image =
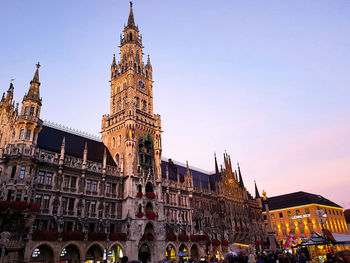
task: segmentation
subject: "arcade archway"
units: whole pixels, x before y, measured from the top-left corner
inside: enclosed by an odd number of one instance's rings
[[[60,263],[80,263],[80,256],[79,249],[74,245],[69,245],[66,247],[62,249],[60,256]]]
[[[43,244],[34,249],[31,255],[30,262],[43,263],[54,263],[54,254],[52,249],[47,245]]]
[[[187,247],[183,244],[181,244],[179,248],[178,257],[179,255],[180,260],[183,260],[184,261],[189,259],[188,251]]]
[[[139,252],[138,259],[144,263],[148,263],[146,262],[151,261],[151,254],[149,246],[146,244],[142,244],[139,250]]]
[[[191,258],[195,259],[197,262],[199,259],[199,255],[198,248],[196,244],[194,244],[193,246],[192,244],[191,251]]]
[[[85,257],[85,263],[94,263],[99,262],[97,261],[103,262],[103,249],[99,246],[95,244],[96,245],[92,245],[88,250]]]
[[[120,262],[124,255],[124,253],[121,247],[117,244],[115,244],[109,249],[107,257],[107,261],[108,263],[113,262]]]
[[[169,260],[175,261],[176,259],[176,252],[175,247],[171,244],[169,244],[166,248],[165,253],[165,257],[168,261]]]

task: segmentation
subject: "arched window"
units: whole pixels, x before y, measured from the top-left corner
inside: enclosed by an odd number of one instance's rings
[[[130,33],[129,36],[130,41],[132,41],[132,33]]]
[[[147,105],[146,101],[144,99],[142,105],[143,103],[142,108],[143,109],[141,110],[146,111]]]
[[[121,144],[122,135],[119,135],[118,138],[117,142],[117,146],[120,146]]]
[[[146,213],[151,212],[153,212],[153,207],[151,202],[148,202],[146,205]]]
[[[142,209],[141,204],[139,204],[138,209],[138,213],[142,213]]]
[[[113,137],[112,142],[113,148],[115,148],[115,137]]]
[[[146,192],[153,192],[153,187],[151,183],[149,181],[146,185]]]
[[[136,108],[139,109],[140,107],[140,100],[137,96],[135,99],[136,99]]]
[[[120,85],[118,83],[117,89],[117,93],[121,92],[120,91]]]
[[[122,108],[125,109],[126,105],[126,98],[124,97],[123,99],[123,103]]]
[[[126,87],[126,82],[124,82],[123,84],[123,88],[125,91]]]
[[[118,152],[115,157],[115,160],[118,167],[119,165],[119,160],[120,158]]]

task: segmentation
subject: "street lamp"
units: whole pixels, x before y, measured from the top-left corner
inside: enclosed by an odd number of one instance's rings
[[[3,263],[4,261],[5,248],[7,243],[9,242],[9,239],[11,235],[11,233],[7,232],[2,232],[0,235],[0,243],[2,246],[0,262]]]

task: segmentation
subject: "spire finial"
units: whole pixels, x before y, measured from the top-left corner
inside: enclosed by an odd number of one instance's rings
[[[112,66],[116,66],[116,61],[115,54],[113,54]]]
[[[40,66],[41,66],[39,62],[36,64],[36,69],[33,79],[31,83],[33,82],[35,83],[39,83],[39,70]]]
[[[214,155],[215,167],[215,174],[218,175],[219,173],[219,171],[217,161],[216,154],[214,151]]]
[[[134,18],[132,6],[133,4],[131,0],[130,2],[130,10],[128,20],[128,25],[126,26],[131,27],[135,27],[135,23]]]
[[[257,185],[255,180],[254,179],[255,189],[255,198],[260,198],[259,189],[258,191]]]
[[[240,167],[238,162],[237,161],[238,166],[238,170],[239,180],[239,184],[241,188],[244,188],[244,185],[241,173]]]

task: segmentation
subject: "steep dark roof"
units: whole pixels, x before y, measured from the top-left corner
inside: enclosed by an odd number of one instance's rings
[[[301,191],[297,192],[281,195],[280,196],[268,197],[268,201],[269,207],[270,210],[274,210],[291,207],[310,204],[314,203],[322,205],[325,205],[337,207],[342,207],[337,204],[319,195],[308,193],[306,192]]]
[[[46,126],[44,124],[42,129],[38,136],[37,144],[39,148],[55,152],[60,153],[63,137],[65,137],[65,155],[81,158],[83,158],[83,154],[86,141],[88,150],[88,160],[97,162],[102,163],[103,161],[104,149],[105,147],[102,142],[97,141],[90,139],[58,129]],[[110,165],[115,166],[115,163],[113,159],[108,150],[107,151],[107,164]]]
[[[201,179],[202,185],[202,189],[208,189],[208,179],[209,177],[211,191],[215,191],[215,182],[219,179],[216,179],[220,177],[215,175],[217,174],[212,174],[199,171],[190,167],[190,172],[192,173],[193,177],[193,183],[195,187],[199,187],[200,185],[200,177]],[[168,166],[169,179],[175,181],[177,181],[177,174],[174,168],[176,168],[179,173],[180,173],[180,178],[186,174],[187,169],[185,165],[181,165],[178,163],[171,162],[175,165],[171,165],[168,159],[168,161],[162,160],[161,167],[162,173],[162,177],[166,179],[166,166]]]

